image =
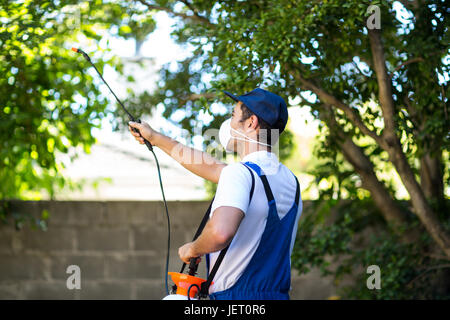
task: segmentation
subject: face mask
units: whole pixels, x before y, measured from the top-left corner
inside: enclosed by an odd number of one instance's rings
[[[231,118],[223,122],[220,128],[219,133],[219,139],[221,144],[225,149],[227,151],[232,152],[233,150],[228,148],[228,145],[232,137],[233,138],[237,140],[247,141],[249,142],[256,143],[270,147],[270,145],[258,141],[250,138],[248,137],[244,134],[236,130],[231,127]],[[233,132],[243,137],[243,138],[231,135],[231,132]]]

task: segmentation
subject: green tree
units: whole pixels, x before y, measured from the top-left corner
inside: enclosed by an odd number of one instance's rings
[[[444,190],[449,181],[449,147],[448,94],[448,5],[443,1],[358,1],[354,0],[280,1],[135,0],[131,2],[115,1],[25,1],[19,4],[3,0],[0,12],[1,69],[5,75],[1,80],[1,150],[0,173],[2,198],[19,197],[44,185],[51,193],[58,181],[63,181],[53,157],[54,150],[66,151],[69,145],[89,145],[93,143],[90,128],[96,125],[107,109],[107,102],[95,87],[97,82],[85,71],[88,67],[83,60],[68,54],[65,45],[81,34],[92,40],[96,49],[100,40],[99,30],[105,30],[141,41],[146,37],[135,30],[136,26],[153,30],[152,14],[162,11],[177,19],[173,38],[193,54],[179,62],[175,71],[172,64],[161,69],[161,81],[154,92],[131,96],[126,102],[133,113],[142,114],[143,107],[165,105],[164,116],[169,119],[182,108],[181,126],[188,130],[217,128],[227,115],[215,106],[217,100],[228,101],[220,92],[224,89],[238,93],[262,86],[284,97],[302,97],[301,104],[310,106],[314,116],[323,123],[316,156],[320,161],[313,173],[317,178],[331,181],[331,187],[321,190],[323,213],[303,217],[292,263],[302,272],[307,272],[307,266],[319,266],[327,274],[329,263],[324,257],[329,254],[351,256],[333,273],[338,277],[351,271],[351,267],[376,261],[391,271],[388,281],[392,289],[377,295],[356,287],[347,295],[359,297],[392,298],[396,293],[409,294],[402,286],[418,283],[436,270],[444,270],[446,264],[437,264],[450,259],[449,212]],[[397,174],[409,195],[407,204],[397,201],[394,186],[379,174],[386,171]],[[354,234],[375,226],[381,231],[360,249],[351,246]],[[354,201],[339,211],[333,227],[325,223],[327,214],[342,196]],[[70,30],[72,16],[59,14],[67,4],[79,7],[81,24],[79,30]],[[367,28],[368,18],[373,22],[379,12],[380,29]],[[211,121],[204,123],[197,119],[204,114],[211,116]],[[78,94],[85,99],[83,103],[72,104]],[[120,109],[111,108],[119,119],[124,115]],[[120,64],[115,60],[106,62],[120,70]],[[427,286],[416,285],[416,293]]]
[[[117,58],[109,58],[105,55],[109,50],[107,46],[100,47],[101,36],[110,31],[115,36],[144,38],[143,32],[151,32],[155,27],[150,17],[145,18],[145,27],[140,28],[141,19],[134,19],[136,13],[124,3],[105,1],[2,1],[0,5],[0,71],[3,75],[0,80],[0,199],[39,199],[43,188],[51,197],[63,187],[80,188],[81,184],[73,181],[61,175],[64,164],[55,159],[55,152],[68,153],[70,147],[82,147],[86,153],[95,141],[90,129],[100,126],[100,121],[109,112],[114,112],[114,107],[105,96],[101,94],[98,76],[89,71],[90,64],[69,49],[80,41],[88,45],[85,49],[93,58],[101,71],[106,64],[114,67],[118,72],[122,72],[122,65]],[[0,217],[5,219],[9,211],[8,203],[3,201]]]
[[[448,6],[445,1],[351,1],[326,0],[316,1],[262,0],[240,1],[208,1],[202,0],[180,1],[152,1],[136,0],[136,9],[165,11],[178,20],[173,35],[177,41],[193,51],[192,56],[179,62],[177,71],[173,73],[173,66],[167,66],[161,70],[161,81],[156,91],[143,97],[151,106],[162,102],[166,108],[163,116],[169,118],[180,108],[185,109],[185,117],[179,122],[186,128],[198,125],[217,127],[224,118],[210,107],[215,100],[224,98],[220,91],[244,92],[262,86],[285,97],[302,97],[301,104],[310,106],[315,117],[321,120],[323,125],[319,154],[322,160],[329,160],[317,168],[317,176],[337,182],[337,190],[327,190],[320,195],[330,201],[341,196],[345,190],[348,198],[367,199],[380,217],[387,234],[406,246],[385,248],[399,255],[417,241],[423,244],[414,249],[419,255],[438,249],[440,259],[450,259],[449,211],[445,199],[444,186],[448,184],[449,129],[447,85],[448,77]],[[383,171],[398,175],[409,196],[408,206],[396,202],[395,187],[387,179],[379,177]],[[200,124],[196,120],[203,110],[214,116],[210,124]],[[348,222],[344,232],[355,231],[358,224]],[[379,22],[382,28],[372,28],[373,22]],[[329,252],[324,248],[317,256],[323,256]]]

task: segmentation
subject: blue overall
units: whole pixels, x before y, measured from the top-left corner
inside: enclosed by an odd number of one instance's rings
[[[289,293],[291,276],[290,255],[290,248],[293,230],[296,219],[298,208],[300,190],[298,181],[294,174],[297,183],[296,190],[295,201],[290,209],[281,220],[277,212],[275,200],[265,174],[259,166],[251,162],[245,162],[244,165],[253,169],[258,175],[262,181],[267,198],[269,209],[266,225],[258,247],[248,265],[241,276],[233,286],[225,290],[210,294],[210,299],[225,300],[289,300]]]

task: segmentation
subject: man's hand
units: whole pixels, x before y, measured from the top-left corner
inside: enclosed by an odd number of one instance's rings
[[[199,237],[193,242],[186,243],[186,244],[179,248],[178,253],[181,260],[189,265],[191,258],[196,258],[208,253],[220,251],[226,247],[232,240],[237,231],[244,216],[244,214],[241,209],[229,206],[221,206],[213,211],[213,216],[208,221]]]
[[[195,253],[193,246],[193,242],[189,242],[179,248],[178,253],[181,260],[187,264],[189,264],[191,259],[194,258],[198,258],[199,255]],[[198,259],[197,262],[198,264],[200,261],[200,259]]]
[[[152,145],[155,145],[154,141],[156,136],[159,133],[152,128],[151,128],[149,124],[143,121],[140,123],[130,121],[129,124],[129,129],[131,133],[140,144],[145,144],[144,139],[148,140]],[[138,133],[133,131],[132,128],[135,128],[139,130],[140,134]]]

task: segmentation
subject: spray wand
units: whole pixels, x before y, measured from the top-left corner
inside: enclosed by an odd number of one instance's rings
[[[153,153],[157,167],[161,192],[162,194],[166,214],[168,229],[167,250],[165,272],[165,284],[166,294],[169,295],[168,284],[168,272],[169,264],[170,242],[170,220],[169,216],[167,203],[165,197],[164,190],[161,177],[160,168],[158,160],[151,144],[148,140],[144,138],[145,144],[149,150]],[[132,114],[128,111],[120,100],[105,80],[102,75],[91,60],[87,53],[80,49],[76,48],[72,48],[72,51],[82,54],[85,59],[92,65],[102,80],[104,82],[119,104],[128,116],[130,121],[141,123],[141,119],[135,119]],[[140,134],[139,130],[136,128],[132,128],[133,131]]]

